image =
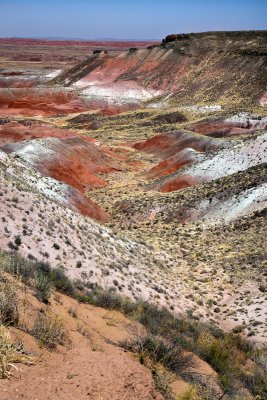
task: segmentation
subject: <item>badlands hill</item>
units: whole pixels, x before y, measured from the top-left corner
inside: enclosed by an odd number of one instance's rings
[[[246,106],[259,103],[263,105],[266,101],[266,75],[267,35],[266,31],[249,32],[215,32],[195,34],[170,36],[160,45],[151,46],[146,49],[132,48],[116,56],[111,55],[107,52],[97,52],[82,63],[56,78],[53,82],[68,85],[74,85],[83,89],[82,93],[97,104],[103,102],[105,98],[122,103],[128,99],[128,103],[134,105],[134,101],[151,99],[156,96],[163,101],[168,98],[170,104],[189,105],[193,102],[200,102],[204,104],[219,101],[220,104]]]
[[[75,372],[81,359],[80,398],[127,399],[174,399],[176,395],[180,399],[265,399],[267,395],[266,379],[267,295],[266,233],[267,199],[267,115],[266,103],[267,65],[266,31],[216,32],[167,36],[162,43],[144,48],[105,50],[100,46],[83,61],[59,68],[57,58],[52,69],[40,61],[40,68],[21,61],[16,69],[9,64],[0,71],[0,231],[1,267],[8,275],[2,279],[1,293],[5,299],[5,283],[18,284],[19,302],[23,291],[23,283],[34,307],[33,314],[61,314],[73,343],[71,354],[65,347],[56,350],[51,359],[44,358],[48,370],[53,363],[59,378],[73,389],[70,354],[76,359]],[[97,337],[105,351],[95,349],[102,393],[83,386],[88,365],[79,347],[80,333],[98,327]],[[115,321],[102,325],[105,311],[92,308],[88,303],[119,311],[119,321],[125,315],[142,324],[142,338],[130,334],[130,344],[123,347],[108,331]],[[25,322],[22,301],[13,332],[33,349],[37,346],[30,321]],[[52,400],[63,398],[66,393],[61,385],[62,396],[58,397],[55,379],[48,386],[38,379],[39,363],[26,369],[34,374],[36,386],[50,387]],[[114,367],[117,358],[128,366],[121,382],[110,394],[110,384],[122,371]],[[136,353],[141,363],[152,370],[152,375],[124,355],[122,349]],[[189,367],[183,363],[188,352],[196,357],[201,367]],[[26,392],[27,381],[24,369],[19,385],[14,381],[10,387]],[[71,293],[64,291],[52,271],[74,288]],[[66,380],[56,365],[62,357],[65,361]],[[128,332],[120,326],[114,334],[129,339]],[[83,344],[86,354],[93,358],[94,346]],[[65,312],[74,306],[80,319],[75,326],[75,312]],[[19,48],[9,42],[9,50],[16,54]],[[133,379],[131,394],[126,382],[131,375]],[[39,285],[43,294],[50,286],[48,298],[39,295]],[[153,340],[142,343],[147,334],[156,336]],[[113,374],[99,366],[106,361]],[[89,326],[78,328],[89,317]],[[5,398],[10,398],[9,388],[5,387]],[[172,347],[167,356],[165,345]],[[23,270],[33,271],[29,277]],[[28,398],[35,398],[34,390]],[[138,382],[143,372],[144,380]],[[169,355],[175,354],[175,362]]]

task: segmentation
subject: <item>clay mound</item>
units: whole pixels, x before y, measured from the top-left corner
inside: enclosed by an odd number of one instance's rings
[[[203,155],[192,148],[186,148],[175,155],[164,160],[154,167],[149,171],[149,176],[153,178],[167,175],[172,173],[176,171],[186,165],[191,164],[200,160],[203,158]]]
[[[6,119],[2,119],[2,125],[0,120],[0,143],[3,144],[7,142],[15,142],[28,140],[33,139],[53,137],[58,138],[66,138],[70,137],[79,136],[75,131],[57,128],[50,124],[36,121],[37,120],[25,120],[17,122]],[[83,135],[82,137],[84,141],[94,142],[94,139],[88,137]]]
[[[229,142],[231,147],[209,153],[203,158],[191,165],[186,167],[180,171],[164,177],[156,181],[150,185],[150,188],[157,189],[163,192],[169,192],[204,182],[208,182],[214,180],[245,170],[253,166],[258,165],[267,161],[267,157],[266,153],[267,147],[266,133],[258,135],[255,139],[254,137],[243,141]]]
[[[80,99],[72,93],[64,91],[48,89],[34,88],[9,88],[9,89],[0,89],[0,116],[13,115],[25,115],[29,116],[38,115],[44,116],[61,115],[85,111],[87,108],[83,100]]]
[[[173,131],[155,136],[145,141],[136,143],[132,145],[135,149],[150,153],[162,159],[161,162],[150,170],[148,175],[153,178],[167,175],[172,173],[184,166],[199,161],[203,158],[203,153],[215,150],[228,145],[219,139],[206,138],[208,137],[183,130]],[[192,179],[189,178],[180,183],[180,188],[187,186]]]
[[[53,82],[70,85],[70,84],[74,84],[79,87],[86,87],[91,85],[112,83],[122,79],[122,77],[130,72],[139,73],[137,72],[151,71],[159,65],[162,57],[164,58],[166,52],[165,49],[155,47],[154,51],[150,48],[146,49],[133,49],[123,52],[116,56],[105,52],[101,52],[95,53],[85,61],[67,71],[64,72],[53,80]]]
[[[196,123],[187,126],[188,129],[208,136],[220,138],[221,137],[227,137],[237,135],[247,134],[251,134],[259,131],[267,129],[267,118],[259,115],[252,115],[248,113],[243,113],[235,115],[226,118],[208,118]]]
[[[107,222],[108,218],[108,214],[97,205],[75,188],[52,178],[49,176],[43,176],[30,165],[25,165],[25,159],[24,163],[19,162],[17,157],[13,157],[0,150],[0,160],[4,168],[8,168],[8,175],[16,179],[20,179],[23,183],[28,185],[28,191],[37,192],[56,202],[81,214],[92,218],[102,222]],[[33,146],[33,154],[36,152]],[[0,183],[4,186],[4,182]],[[48,150],[47,154],[49,154]],[[36,155],[37,159],[38,155]]]
[[[115,160],[110,156],[105,153],[94,144],[86,141],[78,137],[70,137],[68,138],[50,138],[46,139],[25,141],[18,143],[11,143],[4,145],[1,149],[7,153],[12,153],[15,157],[20,159],[37,168],[43,175],[50,176],[55,179],[63,182],[77,189],[82,193],[88,188],[105,186],[105,181],[97,174],[105,174],[117,171],[119,169],[115,167]]]
[[[92,110],[100,110],[100,113],[104,115],[113,115],[128,111],[133,111],[141,107],[142,102],[150,100],[159,94],[159,92],[154,90],[146,89],[137,83],[132,81],[124,82],[113,82],[96,85],[92,83],[86,88],[82,90],[81,95],[85,98],[88,105]]]
[[[213,139],[184,130],[180,130],[178,131],[173,131],[159,135],[153,137],[145,141],[136,143],[132,145],[135,149],[150,153],[156,155],[161,158],[165,159],[173,156],[187,148],[191,148],[198,152],[202,152],[211,151],[219,148],[223,143],[219,140]]]

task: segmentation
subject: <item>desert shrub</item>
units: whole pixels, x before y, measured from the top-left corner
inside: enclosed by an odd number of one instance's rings
[[[120,295],[113,290],[105,290],[94,284],[88,284],[77,282],[72,282],[65,274],[61,268],[52,270],[48,264],[35,262],[25,261],[16,254],[0,253],[0,269],[10,272],[15,275],[21,276],[26,280],[31,280],[37,272],[44,274],[54,287],[59,291],[73,297],[79,301],[110,309],[115,309],[139,322],[146,328],[149,337],[154,339],[145,341],[146,353],[151,352],[151,357],[154,362],[161,362],[171,370],[183,375],[186,367],[183,363],[181,367],[181,348],[195,353],[205,360],[218,372],[220,382],[225,390],[230,390],[235,387],[247,387],[250,392],[261,399],[267,398],[266,367],[266,355],[259,355],[248,341],[238,335],[224,332],[213,325],[200,323],[187,317],[175,316],[165,308],[160,308],[145,301],[134,301]],[[50,348],[56,345],[52,343],[63,342],[64,334],[60,335],[60,330],[56,323],[49,323],[47,316],[40,315],[33,330],[39,338],[40,342]],[[13,302],[16,297],[15,293],[10,295],[1,288],[0,297],[0,312],[5,323],[17,323],[18,317],[17,302]],[[255,362],[256,366],[255,370],[245,371],[246,360],[251,358]],[[189,399],[209,398],[201,392],[202,397],[196,397],[201,391],[198,387],[196,395],[191,393]]]
[[[146,357],[154,363],[160,363],[166,367],[169,370],[181,376],[189,370],[194,364],[193,359],[191,354],[185,354],[182,348],[171,343],[165,342],[160,338],[153,335],[148,335],[143,337],[139,337],[135,340],[129,343],[123,343],[123,347],[127,347],[131,350],[140,354],[140,362],[144,364]]]
[[[38,272],[40,272],[44,274],[45,275],[50,276],[52,270],[49,264],[49,263],[41,261],[36,261],[34,264],[34,269]]]
[[[13,284],[8,282],[3,282],[1,286],[0,287],[0,324],[7,325],[17,325],[19,320],[18,301],[16,290]]]
[[[112,290],[100,290],[93,293],[92,299],[92,303],[97,306],[109,309],[115,309],[121,311],[122,309],[123,302],[123,298],[115,292]]]
[[[56,290],[60,292],[70,296],[74,296],[75,294],[75,289],[73,284],[71,280],[69,279],[61,268],[57,268],[52,270],[51,269],[50,277],[51,281],[53,284]]]
[[[35,283],[36,297],[41,301],[47,304],[50,298],[52,290],[52,286],[51,281],[47,275],[40,271],[37,271],[35,275]]]
[[[165,400],[174,400],[176,399],[171,389],[171,384],[173,380],[173,377],[168,373],[164,373],[160,372],[157,368],[152,370],[152,374],[155,384],[156,390],[160,392]]]
[[[242,381],[247,389],[254,395],[258,395],[260,400],[261,399],[266,399],[267,397],[267,377],[266,373],[262,370],[256,367],[255,366],[254,371],[249,371],[249,373],[245,374],[243,374],[242,379]]]
[[[198,339],[195,345],[197,353],[208,363],[219,373],[219,380],[222,386],[226,390],[230,390],[234,388],[237,380],[241,374],[241,367],[245,359],[244,355],[239,361],[238,356],[238,352],[233,340],[229,337],[226,334],[224,338],[216,338],[206,331],[204,329],[200,334]]]
[[[16,236],[14,242],[17,246],[20,246],[22,244],[21,237],[20,236]]]
[[[78,317],[77,310],[76,308],[72,307],[71,306],[68,310],[68,312],[73,318],[77,318]]]
[[[1,265],[1,269],[13,275],[18,276],[23,278],[27,281],[34,276],[34,273],[35,269],[33,263],[30,262],[20,256],[17,253],[13,252],[11,253],[0,253]]]
[[[203,333],[198,341],[198,346],[201,356],[218,371],[221,372],[230,371],[232,368],[232,357],[228,349],[224,340],[215,340],[207,333]]]
[[[39,313],[35,319],[33,329],[31,330],[31,334],[38,339],[39,343],[43,346],[47,347],[49,349],[54,349],[59,344],[64,345],[68,340],[68,338],[61,318],[57,316],[53,316],[52,314],[47,314]]]

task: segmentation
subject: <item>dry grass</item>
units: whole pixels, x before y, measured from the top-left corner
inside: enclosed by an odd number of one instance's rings
[[[178,396],[176,400],[204,400],[204,398],[200,396],[199,392],[198,394],[198,389],[194,386],[193,385],[187,390],[182,395]]]
[[[1,286],[0,284],[0,324],[7,325],[15,325],[17,324],[19,319],[18,302],[15,285],[7,280],[6,281],[5,280]]]
[[[12,372],[11,373],[12,368],[15,368],[15,363],[29,363],[29,357],[27,356],[21,355],[17,352],[15,347],[10,338],[9,334],[3,326],[0,326],[0,378],[8,378],[11,376]]]

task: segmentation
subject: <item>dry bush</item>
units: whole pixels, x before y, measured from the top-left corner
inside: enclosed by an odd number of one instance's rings
[[[164,400],[174,400],[176,399],[171,388],[171,385],[174,380],[173,376],[167,372],[162,372],[157,369],[156,369],[152,371],[152,375],[154,380],[156,389],[161,393],[164,398]]]
[[[194,362],[192,354],[186,354],[182,348],[178,345],[175,345],[164,340],[164,339],[151,334],[143,336],[139,334],[131,341],[122,343],[123,346],[132,351],[139,354],[140,362],[143,364],[150,364],[151,361],[153,365],[154,364],[159,363],[161,364],[170,371],[180,376],[187,373],[194,367]]]
[[[0,324],[7,325],[17,325],[19,320],[18,301],[15,285],[11,282],[5,281],[0,285]]]
[[[31,330],[31,334],[38,339],[39,343],[43,346],[47,347],[49,349],[53,349],[57,347],[58,344],[63,345],[70,340],[69,339],[67,333],[64,328],[62,320],[59,316],[57,316],[50,314],[38,313],[34,323],[33,329]]]

